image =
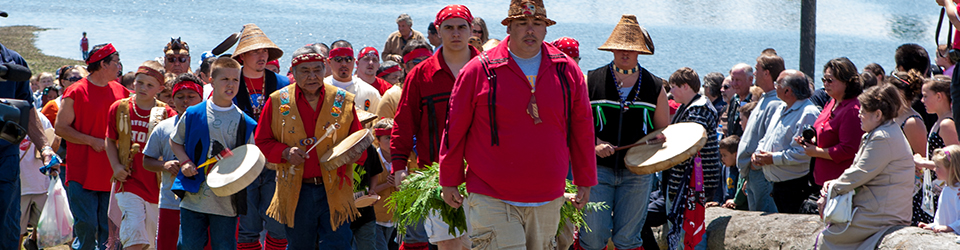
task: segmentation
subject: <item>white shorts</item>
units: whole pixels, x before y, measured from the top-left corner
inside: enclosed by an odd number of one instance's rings
[[[47,198],[47,194],[30,194],[21,196],[20,209],[21,214],[20,225],[20,231],[21,235],[26,233],[28,225],[36,227]]]
[[[457,238],[464,235],[467,232],[456,232],[459,234],[453,235],[449,233],[449,225],[442,220],[439,215],[436,211],[431,211],[429,215],[425,218],[424,223],[424,227],[429,239],[428,241],[433,244],[440,242]]]
[[[117,204],[123,215],[120,227],[119,234],[120,241],[123,246],[132,246],[142,244],[148,245],[150,249],[155,249],[159,212],[159,205],[147,202],[137,195],[129,192],[120,192],[115,194]]]

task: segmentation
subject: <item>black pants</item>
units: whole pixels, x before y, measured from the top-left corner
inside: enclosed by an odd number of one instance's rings
[[[806,176],[781,182],[774,182],[772,194],[779,213],[800,213],[800,211],[804,201],[809,197],[811,188],[807,178]]]
[[[646,220],[641,231],[641,237],[644,250],[645,249],[660,249],[652,230],[652,227],[655,227],[663,225],[667,223],[666,209],[664,196],[660,195],[660,191],[655,191],[650,194]]]

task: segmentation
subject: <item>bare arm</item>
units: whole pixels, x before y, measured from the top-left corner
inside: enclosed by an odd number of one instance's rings
[[[664,128],[670,124],[669,113],[669,106],[665,92],[665,90],[661,90],[658,98],[657,105],[656,109],[654,113],[654,128],[657,129]]]
[[[181,162],[181,170],[186,177],[191,177],[197,174],[196,167],[195,163],[189,160],[190,159],[185,150],[184,146],[176,143],[170,140],[171,149],[174,153],[178,159],[187,159],[186,162]]]
[[[957,8],[956,3],[952,0],[937,0],[938,4],[944,7],[946,11],[945,11],[950,21],[953,25],[955,28],[960,29],[960,19],[958,19],[957,14]]]
[[[903,129],[904,134],[914,154],[919,154],[924,157],[926,157],[926,137],[927,133],[925,125],[916,118],[909,118],[905,123]]]
[[[48,148],[48,146],[51,146],[52,141],[46,141],[43,131],[44,131],[42,123],[39,117],[38,112],[30,112],[29,117],[29,124],[27,129],[27,133],[30,137],[32,144],[37,145],[35,148],[40,151],[43,156],[43,163],[45,164],[49,163],[49,162],[56,153],[52,148]],[[55,166],[54,169],[58,169],[58,166]]]
[[[56,134],[65,140],[72,143],[88,145],[93,148],[97,152],[102,152],[104,149],[104,139],[84,134],[80,132],[71,126],[74,121],[75,121],[74,102],[71,98],[63,98],[62,101],[60,110],[57,116],[55,127]]]

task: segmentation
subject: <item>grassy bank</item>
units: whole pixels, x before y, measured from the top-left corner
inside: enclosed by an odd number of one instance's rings
[[[43,54],[34,44],[36,37],[35,32],[47,30],[34,26],[5,26],[0,28],[0,42],[9,49],[13,50],[17,52],[26,59],[31,70],[35,74],[42,72],[49,72],[54,73],[60,67],[67,65],[85,65],[82,61],[52,56]]]

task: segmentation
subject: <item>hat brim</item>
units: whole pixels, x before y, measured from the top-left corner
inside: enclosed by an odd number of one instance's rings
[[[651,55],[655,54],[651,51],[644,48],[622,46],[608,45],[606,44],[598,48],[598,50],[609,51],[613,51],[617,50],[624,51],[632,51],[637,52],[644,55]]]
[[[252,46],[248,48],[241,51],[236,51],[231,57],[234,59],[239,61],[241,56],[242,55],[247,52],[260,49],[268,49],[268,57],[267,62],[277,60],[282,57],[283,53],[279,48],[268,46]]]
[[[555,24],[556,24],[556,22],[544,16],[536,15],[538,16],[520,15],[516,15],[512,16],[509,16],[501,21],[502,26],[508,26],[510,22],[516,19],[530,17],[536,18],[545,21],[547,26],[551,26]]]

